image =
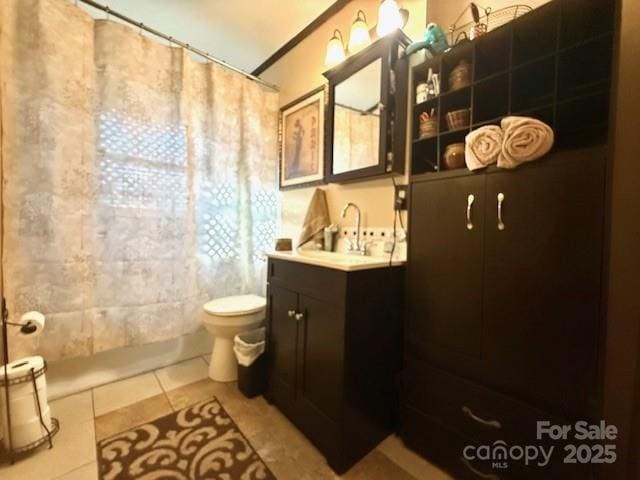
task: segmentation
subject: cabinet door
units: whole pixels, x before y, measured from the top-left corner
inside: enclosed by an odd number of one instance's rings
[[[302,401],[312,404],[315,408],[334,421],[339,421],[339,406],[341,399],[343,376],[344,342],[344,311],[333,304],[315,299],[304,295],[300,295],[300,311],[303,315],[298,361],[299,369],[299,396]]]
[[[597,346],[600,310],[604,187],[604,162],[602,156],[583,156],[573,159],[564,159],[543,165],[531,166],[520,171],[491,174],[487,179],[487,213],[486,217],[484,311],[492,373],[495,383],[516,393],[557,407],[567,415],[588,415],[596,400]],[[501,193],[503,197],[501,215],[505,229],[499,229],[498,197]]]
[[[482,321],[483,245],[485,202],[485,175],[416,183],[411,186],[411,208],[408,276],[408,314],[406,339],[412,349],[417,349],[421,355],[436,364],[461,373],[479,375],[482,370],[483,340]]]
[[[296,366],[298,342],[298,324],[295,318],[289,316],[289,311],[297,311],[298,303],[298,295],[294,292],[269,284],[269,310],[268,314],[269,322],[269,349],[268,353],[269,363],[269,373],[270,392],[273,400],[283,412],[289,416],[293,415],[295,399],[296,379]]]

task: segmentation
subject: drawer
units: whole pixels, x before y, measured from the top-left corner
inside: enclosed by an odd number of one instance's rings
[[[590,472],[588,466],[565,465],[562,461],[565,455],[562,443],[549,440],[536,440],[537,421],[544,420],[560,425],[572,423],[485,387],[436,369],[418,360],[409,358],[406,365],[403,377],[405,403],[429,417],[437,419],[448,428],[483,445],[490,445],[500,440],[511,446],[539,445],[545,448],[554,447],[551,464],[545,468],[536,465],[522,466],[522,472],[518,474],[524,478],[547,478],[570,479],[574,478],[584,480],[590,478]]]
[[[516,470],[518,466],[510,466],[505,469],[494,468],[490,462],[475,460],[464,460],[463,453],[467,446],[479,446],[476,442],[445,427],[439,420],[432,418],[409,406],[404,406],[403,411],[402,439],[406,446],[450,474],[457,480],[477,480],[481,479],[500,480],[508,480],[521,478]]]
[[[313,298],[330,302],[339,307],[343,307],[345,303],[347,272],[289,261],[274,259],[269,259],[268,276],[268,283],[290,289]]]

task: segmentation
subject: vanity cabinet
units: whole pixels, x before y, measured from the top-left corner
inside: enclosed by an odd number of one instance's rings
[[[267,352],[269,368],[269,385],[267,399],[277,406],[315,445],[325,456],[330,466],[338,473],[344,472],[365,455],[393,429],[394,415],[397,410],[396,380],[401,360],[402,293],[403,267],[380,268],[350,272],[270,258],[268,270],[267,331]]]
[[[598,356],[600,331],[605,179],[605,148],[597,148],[552,154],[544,160],[509,171],[492,170],[411,183],[406,346],[404,386],[404,438],[408,445],[429,457],[443,448],[439,460],[462,477],[478,478],[473,470],[504,478],[539,478],[544,470],[548,478],[590,478],[590,473],[578,468],[567,470],[561,465],[545,470],[510,468],[503,472],[488,465],[467,465],[460,460],[459,441],[452,441],[449,447],[429,445],[440,441],[416,425],[436,423],[449,434],[468,442],[488,444],[500,440],[519,445],[536,444],[536,420],[550,419],[553,423],[572,423],[578,420],[599,418]],[[555,454],[561,464],[563,451]]]

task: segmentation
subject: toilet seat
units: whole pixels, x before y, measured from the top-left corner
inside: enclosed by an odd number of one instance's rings
[[[208,302],[204,305],[205,312],[211,315],[227,317],[246,315],[259,312],[265,309],[266,305],[266,299],[257,295],[240,295],[236,296],[232,296],[215,299]]]

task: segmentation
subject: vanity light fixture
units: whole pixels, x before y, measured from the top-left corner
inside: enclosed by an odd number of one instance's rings
[[[378,13],[378,22],[376,30],[379,37],[382,37],[394,31],[403,27],[406,22],[403,18],[396,0],[382,0]]]
[[[358,10],[356,18],[351,27],[348,49],[350,53],[355,53],[361,50],[370,44],[371,40],[365,14],[362,10]]]
[[[337,29],[336,29],[328,43],[327,48],[326,54],[325,63],[327,67],[332,67],[338,64],[344,60],[346,56],[345,51],[343,39],[341,32]]]

